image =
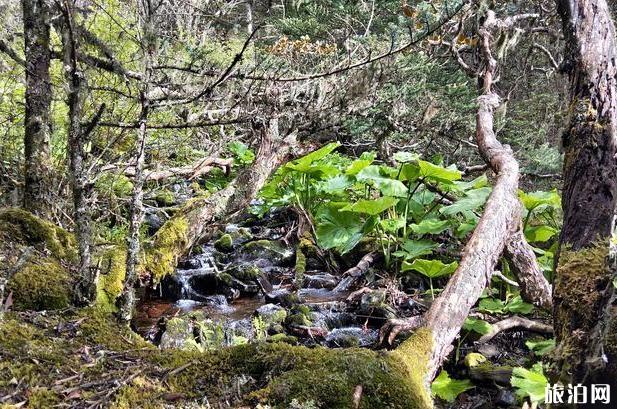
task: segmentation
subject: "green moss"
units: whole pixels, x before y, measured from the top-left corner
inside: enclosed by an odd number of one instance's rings
[[[28,398],[28,408],[37,409],[46,409],[55,406],[59,402],[59,398],[57,394],[53,391],[47,388],[35,388],[30,391]]]
[[[167,275],[172,274],[176,266],[178,257],[183,253],[188,241],[188,232],[189,226],[186,218],[181,215],[177,215],[167,221],[156,233],[150,246],[146,249],[145,266],[145,271],[152,276],[154,283],[158,282]]]
[[[296,250],[295,273],[294,280],[297,287],[301,287],[304,281],[304,277],[306,270],[306,257],[299,246]]]
[[[102,252],[99,258],[99,264],[101,271],[97,285],[97,293],[95,305],[102,310],[108,312],[115,312],[117,308],[115,303],[118,296],[122,293],[123,289],[126,272],[126,262],[127,252],[125,246],[115,246]]]
[[[90,307],[66,318],[49,314],[35,319],[48,329],[42,329],[31,323],[24,323],[10,313],[0,325],[0,352],[13,358],[0,363],[0,387],[6,389],[13,376],[29,389],[40,388],[52,390],[57,381],[70,377],[77,369],[81,377],[62,386],[67,387],[100,380],[102,375],[117,374],[119,381],[127,383],[109,396],[112,408],[161,407],[166,393],[178,397],[174,405],[185,407],[207,400],[216,407],[218,402],[228,402],[233,406],[254,406],[260,402],[276,408],[289,408],[292,402],[314,402],[318,408],[351,408],[353,392],[359,384],[364,388],[359,408],[389,408],[424,409],[433,407],[421,382],[430,342],[430,332],[421,330],[393,353],[357,349],[337,350],[291,346],[283,342],[248,344],[202,353],[193,351],[159,350],[148,344],[106,315]],[[97,364],[93,365],[84,359],[88,351],[105,351],[103,355],[96,354]],[[87,400],[89,391],[85,390],[77,400],[70,400],[72,404]],[[41,391],[37,399],[54,399],[53,395]],[[132,368],[127,372],[127,360]],[[126,376],[140,374],[132,379]]]
[[[119,198],[124,198],[130,196],[133,190],[133,183],[128,177],[122,174],[105,173],[98,178],[96,182],[95,187],[103,196],[115,196]]]
[[[236,278],[243,281],[251,281],[256,279],[263,274],[263,271],[258,267],[254,265],[242,265],[232,271],[232,275]]]
[[[216,249],[222,252],[229,252],[233,250],[233,239],[231,235],[229,234],[223,234],[219,239],[215,241],[214,246]]]
[[[8,290],[13,292],[13,301],[15,309],[28,310],[50,310],[66,308],[70,305],[72,282],[68,272],[59,262],[49,258],[36,262],[28,262],[17,272],[12,276],[8,284]]]
[[[164,403],[160,399],[161,395],[165,392],[165,389],[159,381],[154,381],[144,377],[137,377],[132,380],[130,384],[122,387],[111,404],[111,409],[131,409],[136,408],[151,409],[162,408]]]
[[[11,209],[0,210],[0,241],[16,243],[35,247],[42,251],[49,250],[54,257],[73,261],[77,259],[77,254],[75,240],[74,236],[61,228],[34,215],[21,209]]]
[[[159,206],[171,206],[175,204],[176,200],[173,193],[166,189],[160,190],[162,191],[157,192],[154,199]]]

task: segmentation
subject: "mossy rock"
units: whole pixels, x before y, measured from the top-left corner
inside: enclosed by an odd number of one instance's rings
[[[273,304],[266,304],[256,309],[256,316],[260,318],[263,322],[269,325],[274,325],[283,323],[287,317],[287,311],[283,307]]]
[[[95,188],[104,196],[115,196],[119,198],[124,198],[128,197],[132,194],[134,186],[130,178],[122,174],[105,173],[98,178],[95,184]]]
[[[196,341],[193,332],[193,322],[187,317],[174,317],[167,321],[166,329],[162,336],[160,344],[160,349],[179,349],[192,350],[196,349]]]
[[[164,189],[158,192],[157,192],[154,198],[155,202],[160,206],[165,207],[172,206],[176,203],[176,199],[173,193],[174,192],[172,192],[166,189]]]
[[[282,242],[278,241],[264,240],[257,240],[246,243],[243,248],[243,254],[246,258],[253,259],[265,259],[276,265],[288,263],[293,260],[294,252],[284,246]]]
[[[231,252],[233,250],[234,242],[233,238],[232,238],[231,234],[226,233],[222,235],[219,239],[214,242],[214,247],[218,250],[225,253]]]
[[[12,276],[7,285],[8,291],[13,292],[13,304],[14,308],[22,310],[52,310],[65,308],[69,306],[71,301],[71,291],[73,283],[67,270],[57,261],[49,258],[35,262],[28,262],[18,271]]]
[[[59,259],[64,259],[68,261],[75,261],[77,258],[76,241],[73,235],[65,230],[22,209],[9,208],[9,209],[0,210],[0,242],[11,243],[16,243],[28,246],[32,246],[44,252],[48,251],[55,257]]]
[[[168,275],[172,274],[177,264],[178,257],[182,254],[188,240],[188,231],[189,227],[187,219],[183,215],[178,215],[167,221],[157,232],[154,236],[152,243],[145,248],[145,272],[149,274],[155,284]]]
[[[254,265],[250,264],[243,264],[232,270],[231,269],[231,273],[236,279],[247,282],[256,280],[260,276],[265,273],[258,267]]]

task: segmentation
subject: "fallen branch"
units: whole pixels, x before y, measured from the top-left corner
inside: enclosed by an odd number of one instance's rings
[[[193,164],[181,167],[173,167],[165,170],[151,171],[145,171],[145,181],[160,181],[175,177],[187,178],[189,180],[193,180],[208,173],[216,167],[220,168],[229,174],[234,159],[228,158],[220,158],[209,157],[200,159]],[[135,177],[136,171],[134,166],[127,166],[123,172],[124,175],[131,178]],[[111,171],[119,168],[119,165],[109,165],[102,168],[101,172]]]
[[[540,333],[551,334],[553,333],[553,326],[538,322],[525,318],[517,316],[512,316],[496,323],[491,324],[491,330],[480,338],[477,342],[481,344],[488,342],[501,332],[514,328],[523,328],[527,330]]]

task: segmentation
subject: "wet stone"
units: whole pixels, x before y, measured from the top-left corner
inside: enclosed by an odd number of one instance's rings
[[[338,278],[330,274],[324,274],[317,274],[313,275],[305,274],[304,279],[304,287],[309,288],[323,289],[322,288],[328,289],[332,289],[336,287],[339,281]]]
[[[278,305],[272,304],[266,304],[256,309],[256,316],[260,318],[267,324],[272,325],[276,324],[280,324],[284,322],[287,316],[287,311],[282,307]]]
[[[325,339],[327,346],[332,347],[348,348],[349,347],[365,347],[374,344],[378,338],[378,334],[376,330],[370,329],[365,330],[358,327],[348,327],[344,328],[336,328],[329,332]]]

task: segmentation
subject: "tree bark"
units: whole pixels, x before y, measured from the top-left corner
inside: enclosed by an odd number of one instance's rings
[[[61,6],[63,17],[60,27],[61,31],[64,56],[64,64],[65,76],[68,84],[67,101],[69,112],[68,146],[69,162],[69,173],[74,209],[73,216],[75,226],[74,230],[77,241],[80,260],[78,272],[79,276],[77,288],[77,301],[86,304],[94,300],[96,292],[96,272],[91,267],[91,251],[90,247],[91,237],[91,216],[87,199],[89,190],[85,159],[86,154],[84,150],[87,137],[86,132],[81,123],[83,116],[85,78],[77,63],[77,41],[73,27],[74,21],[74,5],[73,0],[65,0]]]
[[[565,69],[570,79],[570,117],[563,139],[565,154],[563,199],[564,222],[560,238],[560,247],[554,289],[554,324],[557,346],[554,356],[553,374],[555,379],[567,384],[611,383],[614,389],[617,385],[617,332],[615,298],[615,289],[612,281],[615,276],[615,259],[611,241],[617,196],[617,41],[614,23],[606,0],[557,0],[558,11],[562,19],[566,45]]]
[[[24,208],[42,217],[48,217],[51,205],[50,193],[51,189],[49,176],[51,167],[49,144],[51,132],[50,113],[52,94],[50,75],[50,6],[47,0],[22,0],[23,19],[24,25],[26,88],[25,93],[25,114],[24,123],[25,127],[24,142],[25,170],[25,183],[23,203]]]
[[[505,255],[508,261],[512,271],[517,277],[519,282],[521,295],[524,300],[547,310],[552,310],[552,288],[539,266],[532,248],[526,240],[521,228],[510,237],[506,244]]]
[[[452,349],[452,345],[470,311],[491,279],[496,263],[506,247],[506,243],[521,223],[521,206],[517,194],[519,175],[519,167],[509,146],[501,144],[496,138],[493,127],[493,114],[499,103],[499,96],[491,89],[498,62],[492,57],[490,41],[494,30],[499,27],[506,27],[515,23],[496,19],[494,11],[488,10],[483,26],[479,30],[481,52],[485,68],[480,77],[482,87],[481,94],[478,98],[478,107],[476,121],[476,141],[480,152],[487,164],[497,175],[493,189],[486,203],[484,212],[470,239],[465,247],[461,262],[445,288],[421,320],[414,319],[407,322],[395,321],[385,330],[391,340],[401,330],[422,326],[428,329],[432,337],[431,349],[424,382],[428,385]]]
[[[137,280],[137,270],[141,246],[139,239],[140,228],[143,220],[143,189],[145,181],[144,166],[146,141],[148,133],[148,120],[150,112],[150,101],[149,90],[153,64],[156,57],[157,44],[155,40],[156,36],[154,25],[153,5],[150,0],[140,0],[139,9],[142,37],[143,78],[140,89],[140,103],[141,107],[138,132],[136,140],[133,188],[130,205],[129,230],[127,240],[127,247],[126,270],[123,291],[117,302],[119,319],[128,324],[132,317],[136,300],[134,287]]]

